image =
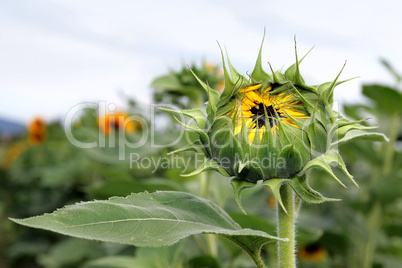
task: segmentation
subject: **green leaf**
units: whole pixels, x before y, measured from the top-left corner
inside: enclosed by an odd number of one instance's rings
[[[198,127],[202,129],[205,127],[206,121],[205,115],[203,113],[200,109],[181,110],[174,110],[166,108],[160,107],[156,107],[161,110],[172,113],[184,115],[190,117],[194,119]]]
[[[230,131],[228,142],[229,140],[232,144],[225,146],[220,150],[219,154],[219,158],[221,162],[226,161],[225,164],[227,168],[231,174],[235,174],[235,165],[234,163],[238,160],[243,159],[243,153],[242,148],[239,142],[234,136],[232,132]]]
[[[382,133],[373,132],[369,132],[362,130],[352,130],[348,132],[347,132],[341,139],[331,144],[331,148],[338,148],[336,147],[347,142],[358,140],[376,141],[381,142],[387,142],[390,140]]]
[[[181,152],[189,151],[193,151],[199,153],[203,155],[205,155],[205,151],[203,149],[204,146],[201,144],[200,140],[197,140],[183,147],[170,152],[166,155],[170,155],[175,154]]]
[[[304,176],[300,177],[296,177],[290,180],[290,185],[299,197],[304,201],[308,203],[321,203],[329,201],[340,201],[340,199],[336,199],[324,197],[322,194],[312,189],[308,183],[306,178],[307,177]]]
[[[385,113],[390,115],[402,112],[402,94],[395,89],[388,87],[380,85],[363,85],[363,94],[372,100],[376,105],[378,110]]]
[[[331,141],[335,141],[341,139],[349,131],[358,129],[361,130],[367,130],[379,128],[375,126],[368,126],[366,122],[368,118],[357,121],[350,121],[349,119],[345,118],[338,114],[339,118],[339,119],[336,120],[333,125],[330,129],[328,135]],[[362,123],[364,124],[366,125],[362,125]]]
[[[106,199],[113,196],[126,196],[132,193],[137,193],[145,191],[151,192],[160,191],[174,191],[183,190],[183,186],[180,184],[170,180],[165,179],[153,178],[149,178],[142,180],[138,180],[124,181],[114,180],[108,181],[100,185],[93,185],[87,189],[87,191],[93,199]]]
[[[207,110],[208,118],[209,120],[210,115],[215,115],[217,109],[216,105],[218,104],[220,94],[215,90],[210,87],[206,84],[190,69],[190,70],[199,83],[201,85],[208,95],[209,101],[207,106]]]
[[[300,152],[296,149],[295,144],[295,142],[291,143],[293,144],[289,144],[282,148],[282,149],[279,155],[279,159],[284,159],[283,163],[278,161],[277,170],[277,176],[280,178],[287,178],[294,174],[295,173],[301,170],[302,166],[302,160]]]
[[[241,211],[246,215],[247,215],[246,211],[243,209],[241,201],[241,194],[245,189],[254,187],[256,185],[255,183],[242,180],[238,179],[232,179],[231,182],[231,184],[234,190],[235,198],[236,201]]]
[[[341,74],[345,67],[346,63],[345,63],[335,79],[334,80],[330,85],[330,86],[323,91],[321,93],[324,99],[324,102],[326,102],[326,104],[331,104],[332,106],[333,100],[333,95],[335,87],[341,83],[342,82],[337,82]]]
[[[234,93],[235,91],[235,83],[232,81],[226,66],[224,55],[222,50],[220,47],[221,52],[222,62],[224,72],[225,82],[225,87],[223,91],[220,96],[219,101],[217,104],[217,107],[221,107],[223,105],[227,103]]]
[[[158,77],[154,80],[152,82],[150,87],[153,88],[167,90],[180,90],[182,87],[183,86],[179,80],[175,75],[167,75],[159,77]]]
[[[304,80],[301,75],[299,66],[300,62],[304,59],[311,50],[307,52],[307,53],[299,62],[297,52],[296,38],[295,41],[295,52],[296,62],[285,71],[285,77],[299,85],[303,85],[305,84]]]
[[[310,141],[311,153],[314,156],[322,155],[320,154],[324,153],[328,148],[328,140],[327,133],[324,126],[323,126],[321,122],[316,119],[314,113],[311,118],[312,119],[307,129],[308,133],[309,143]]]
[[[182,174],[181,176],[186,177],[188,177],[196,175],[207,170],[213,170],[217,171],[224,176],[228,177],[230,176],[219,164],[212,160],[208,160],[210,161],[205,161],[201,166],[194,171],[190,173],[186,174]]]
[[[331,150],[326,153],[325,153],[324,157],[325,161],[329,164],[334,162],[335,163],[336,163],[341,170],[345,173],[356,186],[357,187],[359,188],[358,184],[356,182],[353,178],[353,176],[349,173],[343,160],[338,151],[335,151]]]
[[[264,180],[264,174],[261,168],[260,164],[254,161],[248,161],[244,162],[238,161],[235,165],[235,169],[236,177],[243,180],[249,181],[255,183],[260,180]]]
[[[344,115],[355,120],[359,120],[364,117],[362,114],[362,112],[368,112],[372,114],[373,114],[372,108],[370,106],[359,104],[350,104],[348,105],[344,105],[343,107]],[[366,124],[368,123],[363,123]]]
[[[201,143],[204,144],[209,144],[209,138],[207,134],[206,134],[204,130],[196,126],[194,126],[188,125],[183,123],[175,117],[174,117],[176,121],[188,130],[196,133],[199,135]],[[209,148],[205,148],[208,150],[209,150]]]
[[[158,247],[171,245],[182,239],[195,234],[210,233],[222,235],[254,253],[260,250],[263,244],[273,241],[288,241],[270,235],[264,232],[248,229],[243,229],[224,211],[218,206],[212,202],[184,192],[157,192],[152,194],[146,192],[137,194],[133,194],[124,198],[120,197],[113,197],[107,200],[78,203],[58,210],[50,214],[23,219],[10,219],[21,225],[48,230],[63,234],[81,238],[111,242],[143,247]]]
[[[264,42],[265,36],[265,31],[264,34],[261,44],[259,52],[255,66],[253,71],[251,75],[251,77],[254,81],[256,83],[261,83],[265,81],[271,80],[271,79],[270,75],[266,73],[262,67],[262,59],[261,61],[262,50]]]
[[[232,79],[232,81],[236,84],[238,88],[242,88],[246,87],[249,83],[248,79],[247,79],[238,72],[231,63],[227,52],[226,50],[226,54],[230,71]]]
[[[272,191],[273,194],[275,198],[282,208],[287,215],[287,211],[283,204],[283,202],[280,193],[280,189],[283,184],[289,182],[289,180],[287,179],[271,179],[263,182],[264,187],[265,186],[268,186]]]
[[[254,215],[246,215],[239,213],[232,212],[228,214],[238,223],[244,228],[249,228],[255,230],[260,230],[269,233],[275,233],[277,228],[276,219],[273,218],[269,219]],[[322,236],[323,232],[321,229],[317,229],[313,227],[302,222],[298,222],[298,227],[297,225],[298,233],[296,238],[298,244],[305,244],[314,242],[318,240]]]
[[[232,212],[228,214],[243,228],[249,228],[255,230],[259,230],[263,231],[267,233],[275,233],[277,228],[275,219],[266,219],[256,215],[247,215],[237,212]]]
[[[329,167],[329,163],[327,163],[323,155],[313,159],[307,163],[304,167],[298,174],[298,176],[303,176],[307,171],[308,170],[312,168],[319,168],[327,172],[333,178],[344,187],[347,188],[337,177],[333,172],[330,166]]]

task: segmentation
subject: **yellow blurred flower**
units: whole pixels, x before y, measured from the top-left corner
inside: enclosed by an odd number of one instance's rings
[[[137,128],[133,121],[129,120],[129,116],[126,114],[122,112],[118,112],[116,113],[107,115],[98,119],[98,124],[100,129],[105,135],[109,135],[115,130],[123,130],[127,133],[131,133],[135,132]]]
[[[46,141],[47,136],[47,132],[46,125],[42,119],[38,118],[36,118],[28,127],[28,142],[32,145],[37,145],[42,143]]]
[[[218,82],[216,90],[220,93],[224,90],[225,86],[225,82],[223,81],[219,82]]]
[[[214,70],[216,65],[212,62],[206,62],[205,64],[205,68],[209,71],[210,71]]]

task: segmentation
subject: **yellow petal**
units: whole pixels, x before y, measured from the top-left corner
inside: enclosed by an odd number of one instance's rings
[[[261,86],[261,84],[257,84],[259,85],[255,85],[244,88],[239,90],[240,93],[243,93],[256,90],[260,88]]]

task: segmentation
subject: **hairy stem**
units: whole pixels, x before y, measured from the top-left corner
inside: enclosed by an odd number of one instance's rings
[[[210,182],[209,173],[207,172],[204,172],[200,173],[200,197],[208,199],[209,195]],[[206,237],[208,252],[211,256],[217,257],[218,253],[217,242],[217,238],[215,234],[206,234]]]
[[[285,212],[278,204],[277,209],[277,215],[278,223],[277,221],[278,236],[281,238],[287,238],[290,240],[287,242],[278,241],[278,256],[279,268],[296,268],[295,245],[295,222],[297,214],[297,209],[295,206],[294,194],[292,188],[287,183],[281,187],[280,192],[282,199],[283,204],[287,211],[287,215]]]

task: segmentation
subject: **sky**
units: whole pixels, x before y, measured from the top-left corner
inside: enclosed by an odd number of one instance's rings
[[[98,0],[12,0],[0,0],[0,117],[25,123],[38,116],[48,120],[63,119],[71,108],[80,103],[105,101],[114,104],[120,109],[124,108],[125,96],[133,97],[145,104],[152,102],[152,91],[149,86],[153,78],[166,73],[170,68],[179,69],[183,64],[200,63],[202,59],[221,65],[221,57],[218,43],[228,51],[232,64],[244,75],[252,71],[265,29],[266,35],[262,58],[268,72],[268,62],[276,69],[294,64],[294,37],[296,36],[298,53],[302,55],[314,46],[313,50],[301,64],[301,72],[308,84],[317,84],[333,80],[347,61],[341,80],[359,76],[359,78],[339,86],[334,97],[340,103],[364,101],[360,92],[362,83],[393,83],[392,77],[379,63],[380,58],[388,59],[402,73],[402,15],[402,1],[373,1],[361,0],[315,1],[311,0],[295,1],[263,1],[183,0],[153,0],[143,1],[116,0],[112,1]]]

